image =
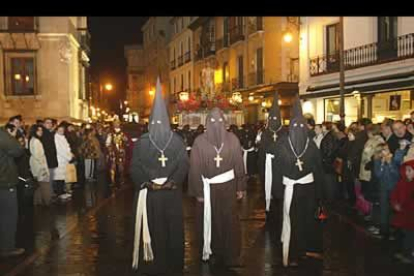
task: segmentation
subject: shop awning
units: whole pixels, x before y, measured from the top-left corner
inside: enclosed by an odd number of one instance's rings
[[[272,98],[274,92],[277,91],[281,94],[290,93],[297,93],[298,91],[298,83],[296,82],[279,82],[279,83],[267,85],[261,85],[244,89],[238,89],[233,92],[239,92],[245,94],[256,93],[254,94],[262,95],[265,97],[271,96]]]
[[[363,94],[387,92],[395,90],[401,90],[414,89],[414,71],[402,73],[378,77],[347,82],[345,82],[345,94],[350,94],[354,91],[358,91]],[[338,96],[339,94],[339,82],[334,84],[319,86],[309,86],[306,91],[306,94],[299,95],[302,99],[306,99],[323,97]]]

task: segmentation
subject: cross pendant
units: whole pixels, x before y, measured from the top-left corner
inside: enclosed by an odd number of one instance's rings
[[[301,166],[305,163],[302,161],[298,158],[297,157],[297,162],[294,164],[298,167],[299,171],[303,171],[303,167]]]
[[[160,160],[162,167],[166,167],[166,161],[168,161],[168,159],[169,158],[165,157],[164,152],[161,152],[161,157],[159,158],[158,159],[159,162]]]
[[[277,136],[276,132],[275,134],[274,132],[273,137],[273,138],[276,143]]]
[[[219,168],[220,167],[220,163],[223,159],[218,153],[217,155],[214,159],[216,162],[216,167]]]

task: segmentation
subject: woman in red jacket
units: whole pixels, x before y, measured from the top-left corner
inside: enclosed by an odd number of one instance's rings
[[[404,251],[395,256],[405,263],[414,263],[414,159],[409,157],[409,161],[406,155],[406,160],[402,165],[400,171],[401,177],[391,195],[391,204],[395,212],[392,222],[393,226],[403,230],[404,234],[403,247]]]

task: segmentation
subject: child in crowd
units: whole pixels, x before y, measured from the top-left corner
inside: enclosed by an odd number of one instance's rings
[[[400,260],[405,263],[414,263],[414,155],[408,155],[404,158],[404,162],[400,169],[401,177],[395,188],[391,194],[391,205],[395,212],[392,222],[392,225],[402,231],[404,235],[403,242],[403,250],[395,255]]]
[[[379,235],[386,239],[395,240],[394,236],[390,232],[390,226],[391,210],[389,201],[391,193],[399,179],[399,165],[401,161],[403,155],[400,151],[396,152],[395,156],[391,153],[387,143],[383,143],[377,146],[376,152],[374,156],[374,174],[378,180],[379,188],[379,210],[380,216],[379,221],[380,229],[376,228],[374,232]]]

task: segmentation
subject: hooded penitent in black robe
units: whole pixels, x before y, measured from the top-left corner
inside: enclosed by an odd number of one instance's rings
[[[151,263],[143,261],[143,252],[142,237],[140,242],[139,261],[138,271],[144,274],[155,275],[161,274],[170,275],[182,271],[184,260],[184,236],[182,206],[182,183],[188,173],[189,161],[185,146],[181,137],[171,131],[170,124],[165,103],[162,98],[161,90],[161,86],[158,79],[156,93],[149,125],[149,132],[142,135],[135,145],[130,169],[130,173],[139,194],[142,183],[147,183],[154,179],[167,177],[169,181],[175,185],[176,189],[148,190],[147,199],[148,221],[149,229],[151,237],[151,243],[154,259]],[[164,153],[165,157],[168,158],[164,168],[159,160],[161,153],[154,145],[154,142],[161,150],[165,148]],[[136,236],[141,233],[135,233]]]
[[[243,129],[239,132],[241,145],[242,145],[243,155],[244,159],[246,155],[246,160],[244,160],[246,163],[246,169],[245,171],[248,176],[251,176],[256,174],[258,170],[257,165],[257,159],[256,138],[256,134],[252,126],[248,125],[245,125]]]
[[[210,179],[229,171],[234,170],[234,179],[224,183],[210,185],[211,189],[210,197],[211,201],[211,228],[212,232],[211,243],[212,256],[214,260],[221,264],[228,266],[238,265],[241,246],[240,223],[237,208],[237,198],[236,193],[240,191],[245,191],[246,187],[246,182],[240,142],[234,134],[226,131],[224,115],[220,109],[214,107],[207,118],[207,129],[205,133],[197,137],[192,147],[189,177],[189,194],[198,198],[196,206],[197,217],[198,235],[200,252],[202,252],[203,246],[203,212],[204,204],[198,200],[204,198],[204,194],[202,176]],[[223,143],[223,146],[220,155],[222,159],[218,168],[215,160],[217,154],[214,147],[220,148]]]
[[[281,119],[281,115],[280,108],[278,104],[279,98],[277,91],[274,95],[273,103],[269,110],[269,113],[267,125],[261,136],[260,145],[258,151],[258,170],[260,179],[265,191],[266,165],[266,155],[269,154],[275,155],[275,147],[276,143],[279,138],[287,135],[287,130],[283,128]],[[279,230],[281,221],[280,219],[281,203],[275,197],[271,201],[269,211],[267,212],[266,219],[267,223],[272,221],[276,223],[275,227]],[[279,169],[272,165],[273,171]]]
[[[290,207],[291,233],[290,243],[285,243],[290,245],[289,260],[296,261],[307,252],[322,252],[322,231],[320,223],[315,218],[315,213],[317,209],[319,200],[322,199],[323,175],[323,171],[321,157],[320,153],[315,143],[309,139],[306,125],[306,121],[302,115],[299,99],[297,99],[294,108],[294,115],[290,123],[289,131],[289,135],[281,137],[278,141],[275,148],[275,156],[274,163],[272,193],[275,198],[286,199],[286,184],[285,177],[296,181],[312,173],[314,181],[308,184],[295,184],[293,187],[293,195],[292,202]],[[304,152],[303,156],[299,158],[302,163],[302,172],[297,164],[297,159],[291,147],[295,150],[297,156],[299,156]]]

